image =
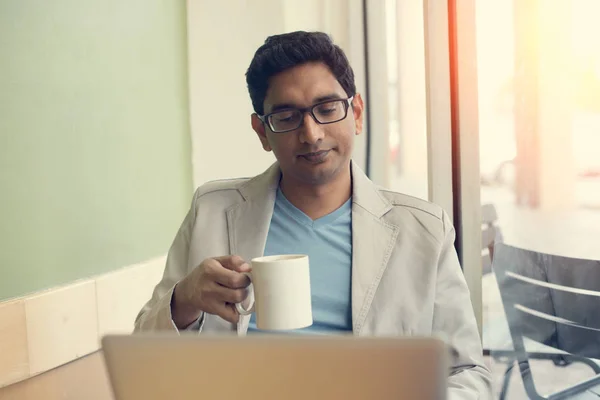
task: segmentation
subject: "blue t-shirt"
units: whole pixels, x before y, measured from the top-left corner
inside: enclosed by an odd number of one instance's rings
[[[282,192],[278,188],[273,214],[268,233],[264,256],[286,254],[305,254],[309,256],[313,320],[313,326],[293,331],[293,333],[340,333],[352,331],[351,298],[352,235],[351,214],[352,203],[350,199],[335,211],[314,221],[286,199]],[[254,313],[250,321],[248,333],[257,332]]]

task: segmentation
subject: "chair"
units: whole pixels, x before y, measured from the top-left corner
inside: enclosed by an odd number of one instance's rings
[[[545,254],[521,249],[497,242],[494,248],[493,272],[495,272],[513,344],[514,351],[502,351],[503,355],[512,359],[504,377],[504,381],[500,399],[505,398],[512,369],[517,362],[526,392],[531,399],[567,399],[585,392],[595,387],[600,388],[600,365],[593,359],[600,359],[600,261],[584,260]],[[529,359],[552,360],[557,367],[563,367],[575,362],[582,362],[591,368],[596,376],[545,397],[538,392],[531,373]],[[539,351],[527,352],[525,344],[526,340],[537,345]],[[592,395],[600,397],[600,392],[596,388]]]
[[[501,231],[496,225],[498,218],[495,206],[492,204],[486,204],[482,206],[482,274],[485,275],[492,272],[492,267],[494,252],[494,245],[496,241],[501,241],[502,239]]]

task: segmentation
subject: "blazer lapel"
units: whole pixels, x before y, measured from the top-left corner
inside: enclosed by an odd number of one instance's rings
[[[249,262],[253,258],[263,255],[264,249],[272,215],[280,174],[278,164],[275,164],[264,173],[249,181],[239,189],[243,198],[242,202],[236,204],[227,210],[227,217],[229,244],[231,254],[240,256]]]
[[[263,255],[275,201],[276,193],[280,177],[279,165],[275,163],[264,173],[250,180],[239,189],[244,200],[228,209],[226,213],[228,230],[229,246],[231,255],[238,255],[248,262],[255,258]],[[248,327],[250,316],[242,316],[237,326],[238,335],[245,335]],[[248,299],[249,304],[254,301],[252,293]]]
[[[351,297],[352,307],[353,332],[359,335],[368,312],[379,283],[386,268],[399,232],[399,227],[385,222],[382,218],[392,207],[391,203],[385,198],[353,161],[352,166],[353,192],[352,223],[352,293]]]

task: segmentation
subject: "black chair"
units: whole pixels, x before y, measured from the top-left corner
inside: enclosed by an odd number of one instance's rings
[[[491,355],[506,357],[509,361],[509,366],[505,374],[500,398],[505,399],[512,370],[516,363],[519,369],[527,395],[532,399],[566,399],[587,392],[600,398],[600,366],[592,359],[600,359],[600,261],[584,260],[545,254],[521,249],[497,242],[494,248],[493,270],[496,275],[513,343],[514,351],[501,351]],[[551,360],[558,369],[575,362],[584,363],[592,369],[594,376],[575,385],[545,397],[538,392],[531,373],[529,359]],[[549,347],[554,351],[545,351],[527,352],[524,342],[525,337]]]

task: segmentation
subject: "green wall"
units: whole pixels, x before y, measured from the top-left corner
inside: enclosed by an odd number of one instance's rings
[[[115,269],[165,253],[190,203],[192,191],[190,139],[188,121],[185,0],[0,0],[0,299],[10,298]]]

